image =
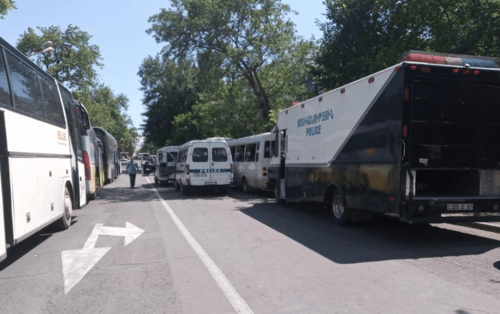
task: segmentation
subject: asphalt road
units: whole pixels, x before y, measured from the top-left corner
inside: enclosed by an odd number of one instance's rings
[[[97,199],[74,213],[73,224],[69,230],[59,232],[50,227],[33,236],[9,251],[9,258],[0,265],[0,313],[238,313],[370,313],[500,313],[500,234],[454,225],[413,226],[386,219],[343,227],[333,224],[324,209],[314,204],[276,204],[269,193],[246,194],[232,189],[227,197],[205,191],[184,197],[172,187],[154,185],[152,178],[137,177],[136,189],[128,189],[128,178],[123,175],[100,192]]]

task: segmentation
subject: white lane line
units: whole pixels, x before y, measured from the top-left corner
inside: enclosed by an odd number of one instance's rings
[[[217,283],[237,313],[246,314],[253,314],[252,310],[238,293],[220,269],[191,234],[167,203],[161,196],[146,176],[146,179],[153,189],[172,219],[187,241],[206,267]]]

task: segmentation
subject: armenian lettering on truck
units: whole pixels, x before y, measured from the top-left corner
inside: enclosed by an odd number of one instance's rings
[[[395,216],[403,221],[412,223],[466,221],[499,221],[500,191],[500,96],[500,72],[498,59],[411,51],[403,55],[400,63],[381,71],[286,109],[280,113],[277,126],[273,131],[277,144],[273,152],[273,159],[269,167],[269,179],[278,202],[305,200],[323,202],[328,205],[335,221],[343,225],[365,213],[378,213]]]

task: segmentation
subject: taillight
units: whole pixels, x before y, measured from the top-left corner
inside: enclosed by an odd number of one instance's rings
[[[188,176],[190,172],[190,168],[189,165],[186,165],[186,173]]]
[[[83,151],[83,157],[85,169],[85,174],[86,180],[91,180],[91,175],[90,162],[89,155],[87,151]]]
[[[403,128],[403,137],[406,137],[407,135],[408,129],[407,125],[404,125]]]
[[[234,174],[234,167],[232,163],[231,166],[231,174]]]
[[[409,99],[409,90],[410,89],[406,88],[404,93],[404,97],[407,102]]]
[[[262,169],[264,172],[267,171],[267,167],[263,167],[263,169]]]

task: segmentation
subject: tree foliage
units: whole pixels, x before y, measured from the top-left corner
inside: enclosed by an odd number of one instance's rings
[[[153,25],[147,32],[153,35],[157,42],[167,44],[163,51],[168,56],[176,58],[206,53],[218,55],[222,61],[221,68],[227,77],[237,76],[244,79],[252,92],[256,101],[256,106],[260,111],[263,117],[267,118],[272,107],[271,102],[281,91],[284,85],[288,84],[288,78],[301,71],[306,62],[306,57],[313,44],[304,41],[295,35],[294,23],[286,17],[291,11],[290,7],[277,0],[172,0],[171,9],[162,9],[160,13],[150,17],[149,21]],[[265,67],[270,72],[279,73],[271,83],[261,71]]]
[[[410,50],[420,50],[489,56],[498,56],[500,52],[500,41],[498,37],[500,33],[500,9],[498,0],[389,0],[326,0],[327,12],[327,22],[318,24],[323,32],[323,42],[316,61],[319,84],[326,88],[334,88],[350,82],[396,63],[403,52]]]
[[[199,88],[198,79],[199,69],[195,66],[194,62],[188,59],[179,59],[177,62],[157,56],[158,57],[149,57],[144,60],[141,66],[138,74],[141,78],[141,89],[144,93],[143,103],[147,110],[142,114],[145,118],[145,123],[142,125],[147,144],[151,144],[162,148],[167,142],[179,144],[176,140],[179,136],[178,131],[173,128],[172,123],[176,115],[189,112],[194,103],[198,98]]]
[[[90,119],[93,126],[101,127],[110,133],[117,141],[120,145],[122,151],[130,152],[134,152],[135,148],[135,143],[138,133],[129,117],[125,113],[128,108],[128,98],[122,94],[115,95],[109,87],[102,84],[93,89],[88,89],[81,91],[73,92],[73,96],[84,104],[89,113]]]
[[[63,32],[58,26],[42,27],[36,27],[40,35],[31,27],[21,35],[17,45],[17,49],[26,54],[34,53],[45,41],[52,41],[54,50],[51,54],[36,54],[31,57],[37,64],[70,89],[76,88],[81,89],[97,86],[97,68],[102,68],[100,51],[98,46],[90,44],[91,35],[76,26],[69,25],[67,29]]]
[[[17,9],[16,5],[15,7],[15,2],[12,0],[0,0],[0,19],[4,19],[4,17],[10,10]]]

